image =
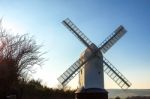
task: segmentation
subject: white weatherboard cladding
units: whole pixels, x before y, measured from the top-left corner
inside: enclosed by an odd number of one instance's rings
[[[79,76],[79,83],[80,87],[84,87],[85,89],[90,88],[100,88],[104,89],[104,80],[103,65],[103,60],[101,55],[101,59],[96,56],[95,56],[85,64],[81,70]],[[90,50],[90,49],[87,48],[83,54],[82,52],[81,59],[83,59],[83,60],[88,58],[92,53]]]

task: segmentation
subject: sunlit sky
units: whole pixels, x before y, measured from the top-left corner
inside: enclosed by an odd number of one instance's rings
[[[79,58],[81,52],[82,52],[87,48],[75,37],[61,24],[61,21],[69,17],[85,34],[91,41],[98,45],[120,25],[123,25],[128,31],[124,37],[119,40],[104,56],[129,80],[131,81],[132,85],[132,89],[138,88],[138,89],[142,88],[144,89],[150,88],[150,25],[150,0],[0,0],[0,17],[3,18],[3,26],[12,33],[17,33],[22,34],[29,33],[29,35],[33,36],[37,43],[45,46],[40,50],[49,52],[43,56],[47,59],[47,60],[42,67],[43,68],[37,67],[34,68],[38,71],[30,77],[36,79],[41,79],[43,83],[51,87],[55,87],[59,84],[57,78],[74,62]],[[105,76],[105,88],[119,88],[106,74]],[[68,84],[73,88],[77,88],[78,80],[78,76]]]

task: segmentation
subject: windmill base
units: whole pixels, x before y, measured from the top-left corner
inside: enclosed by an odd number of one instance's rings
[[[108,93],[105,89],[93,88],[86,89],[82,88],[78,89],[75,93],[75,99],[108,99]]]

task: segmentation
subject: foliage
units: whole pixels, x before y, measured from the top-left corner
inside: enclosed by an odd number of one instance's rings
[[[35,69],[31,68],[35,65],[41,65],[43,62],[43,60],[42,55],[44,54],[39,51],[41,47],[42,46],[37,45],[34,39],[27,34],[23,35],[18,35],[9,34],[1,25],[1,21],[0,24],[0,99],[5,99],[6,96],[11,95],[16,95],[18,99],[53,99],[74,99],[74,91],[67,90],[61,89],[55,89],[49,88],[46,86],[42,85],[40,80],[33,80],[27,81],[26,77],[28,73],[29,72],[33,73]]]
[[[7,33],[7,32],[1,25],[1,20],[0,22],[0,93],[6,94],[10,89],[14,89],[18,84],[20,80],[21,79],[25,79],[25,78],[29,72],[33,73],[34,72],[33,67],[35,65],[41,65],[43,62],[43,60],[42,55],[44,54],[39,51],[41,47],[42,46],[37,45],[35,40],[27,34],[21,35],[15,35]],[[1,95],[0,97],[1,99]]]
[[[121,99],[118,95],[115,99]]]
[[[56,89],[48,88],[47,86],[43,86],[41,83],[41,81],[37,80],[31,80],[27,82],[26,81],[21,83],[20,87],[21,85],[23,90],[22,97],[22,99],[74,99],[74,90],[68,90],[66,91],[62,89]]]

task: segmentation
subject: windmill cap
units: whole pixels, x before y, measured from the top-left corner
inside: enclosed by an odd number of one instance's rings
[[[98,48],[93,42],[90,46],[90,48],[86,48],[81,54],[81,57],[85,55],[85,52],[91,52],[92,49],[93,52],[98,50]]]

